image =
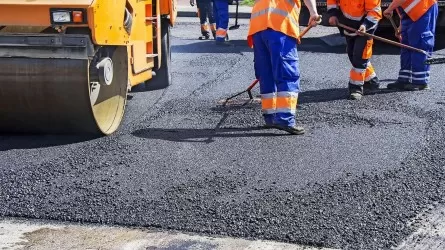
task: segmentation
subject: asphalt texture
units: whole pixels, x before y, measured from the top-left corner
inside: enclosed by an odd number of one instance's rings
[[[443,64],[432,66],[431,90],[418,92],[391,92],[382,90],[359,101],[347,100],[347,84],[350,66],[343,46],[330,47],[320,40],[321,35],[335,33],[336,29],[321,27],[312,29],[299,47],[302,92],[300,96],[297,120],[308,132],[303,136],[294,136],[272,129],[263,129],[259,102],[241,104],[248,94],[237,97],[237,103],[224,106],[218,102],[244,89],[254,80],[252,50],[246,46],[247,21],[241,21],[241,29],[230,32],[233,47],[218,47],[211,41],[198,41],[199,27],[196,18],[181,19],[172,32],[173,85],[165,90],[149,91],[140,88],[130,94],[124,123],[116,134],[102,138],[44,135],[0,135],[0,216],[5,216],[150,227],[206,234],[262,239],[346,249],[386,249],[396,245],[416,229],[416,224],[408,224],[431,205],[442,202],[445,196],[444,105],[445,84]],[[376,42],[372,62],[384,86],[397,78],[399,64],[398,49]]]

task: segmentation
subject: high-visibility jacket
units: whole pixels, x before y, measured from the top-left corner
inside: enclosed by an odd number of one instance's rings
[[[251,15],[250,23],[247,40],[250,47],[253,48],[253,42],[252,35],[256,33],[270,28],[276,31],[281,32],[289,36],[299,39],[299,18],[301,7],[301,0],[257,0],[253,7]]]
[[[364,17],[363,24],[367,29],[367,30],[375,28],[382,17],[381,0],[327,0],[327,8],[328,12],[332,12],[332,10],[340,10],[345,18],[355,21],[361,21]]]
[[[412,20],[412,21],[416,21],[426,13],[430,8],[432,6],[436,3],[437,3],[437,0],[408,0],[400,6],[403,10]]]

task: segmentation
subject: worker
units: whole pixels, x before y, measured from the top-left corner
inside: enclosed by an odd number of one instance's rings
[[[327,12],[329,19],[329,24],[333,26],[337,26],[339,22],[354,29],[358,30],[358,32],[352,32],[339,28],[341,33],[346,39],[348,56],[352,66],[350,73],[348,85],[350,99],[357,100],[361,99],[365,92],[372,93],[379,89],[380,83],[375,71],[370,61],[373,50],[373,38],[363,35],[361,32],[372,34],[377,30],[378,22],[382,19],[381,0],[357,0],[353,1],[347,0],[327,0]]]
[[[205,39],[209,39],[210,37],[210,31],[211,30],[214,40],[216,37],[216,25],[214,15],[213,4],[213,0],[197,0],[196,3],[198,11],[198,16],[200,20],[201,35],[200,40]],[[190,5],[193,6],[195,5],[195,0],[190,0]],[[210,24],[210,29],[209,31],[209,26]],[[207,21],[208,18],[208,23]]]
[[[394,0],[383,13],[386,17],[391,18],[395,9],[399,12],[401,19],[400,26],[402,43],[414,47],[419,48],[429,53],[433,52],[435,41],[435,36],[436,22],[438,15],[438,4],[436,0]],[[398,78],[395,82],[387,85],[387,89],[412,90],[425,90],[429,88],[430,65],[423,64],[427,57],[424,53],[413,52],[402,47],[400,57],[401,63]]]
[[[300,90],[300,81],[299,60],[297,46],[299,39],[299,16],[301,8],[300,0],[257,0],[254,5],[252,10],[248,34],[247,38],[249,46],[254,49],[254,68],[256,77],[259,81],[260,85],[261,103],[263,116],[266,128],[276,128],[297,135],[305,133],[305,128],[296,125],[295,117],[298,98],[298,94]],[[309,25],[316,26],[317,24],[316,20],[320,18],[317,12],[315,0],[303,0],[310,12]]]
[[[216,22],[216,43],[219,45],[227,45],[226,41],[228,41],[229,40],[227,30],[228,32],[229,14],[229,6],[228,0],[213,0],[214,13]]]

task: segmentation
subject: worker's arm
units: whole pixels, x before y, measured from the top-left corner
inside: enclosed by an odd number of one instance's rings
[[[386,10],[383,13],[385,16],[389,18],[393,16],[393,11],[406,2],[406,0],[393,0]],[[399,15],[400,17],[400,14]]]
[[[320,18],[317,11],[316,5],[316,1],[314,0],[304,0],[304,2],[310,13],[309,25],[316,26],[317,26],[319,18]]]
[[[374,29],[376,28],[378,23],[382,18],[381,0],[365,0],[365,7],[366,17],[363,23],[367,31],[368,30]]]

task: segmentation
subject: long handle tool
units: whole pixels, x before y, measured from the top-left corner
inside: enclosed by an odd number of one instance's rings
[[[238,13],[239,4],[239,0],[236,0],[237,4],[236,2],[236,10],[235,25],[230,27],[229,26],[229,30],[234,30],[239,29],[240,25],[238,25],[238,19],[239,11]]]
[[[226,104],[229,100],[234,98],[246,92],[248,93],[249,97],[252,101],[253,98],[253,96],[251,92],[251,91],[259,81],[258,79],[257,79],[253,81],[249,87],[245,90],[229,97],[225,100],[225,102]],[[306,27],[300,35],[299,44],[301,43],[300,40],[313,26],[311,25],[307,27]],[[320,15],[319,20],[317,20],[317,23],[320,23],[321,21],[321,17]]]
[[[396,36],[399,40],[401,43],[401,39],[399,35],[398,37],[397,34],[399,34],[400,30],[399,32],[399,29],[396,24],[393,18],[391,16],[389,19],[394,29],[394,31]]]
[[[338,23],[338,26],[352,32],[357,32],[369,37],[371,37],[377,40],[396,46],[414,51],[424,54],[429,58],[425,61],[425,64],[430,64],[428,65],[435,64],[445,64],[445,57],[441,58],[434,58],[427,52],[423,50],[403,44],[387,39],[371,34],[364,32],[358,32],[357,30],[345,25]],[[434,52],[430,54],[432,54],[438,56],[445,56],[445,54],[435,53]]]

